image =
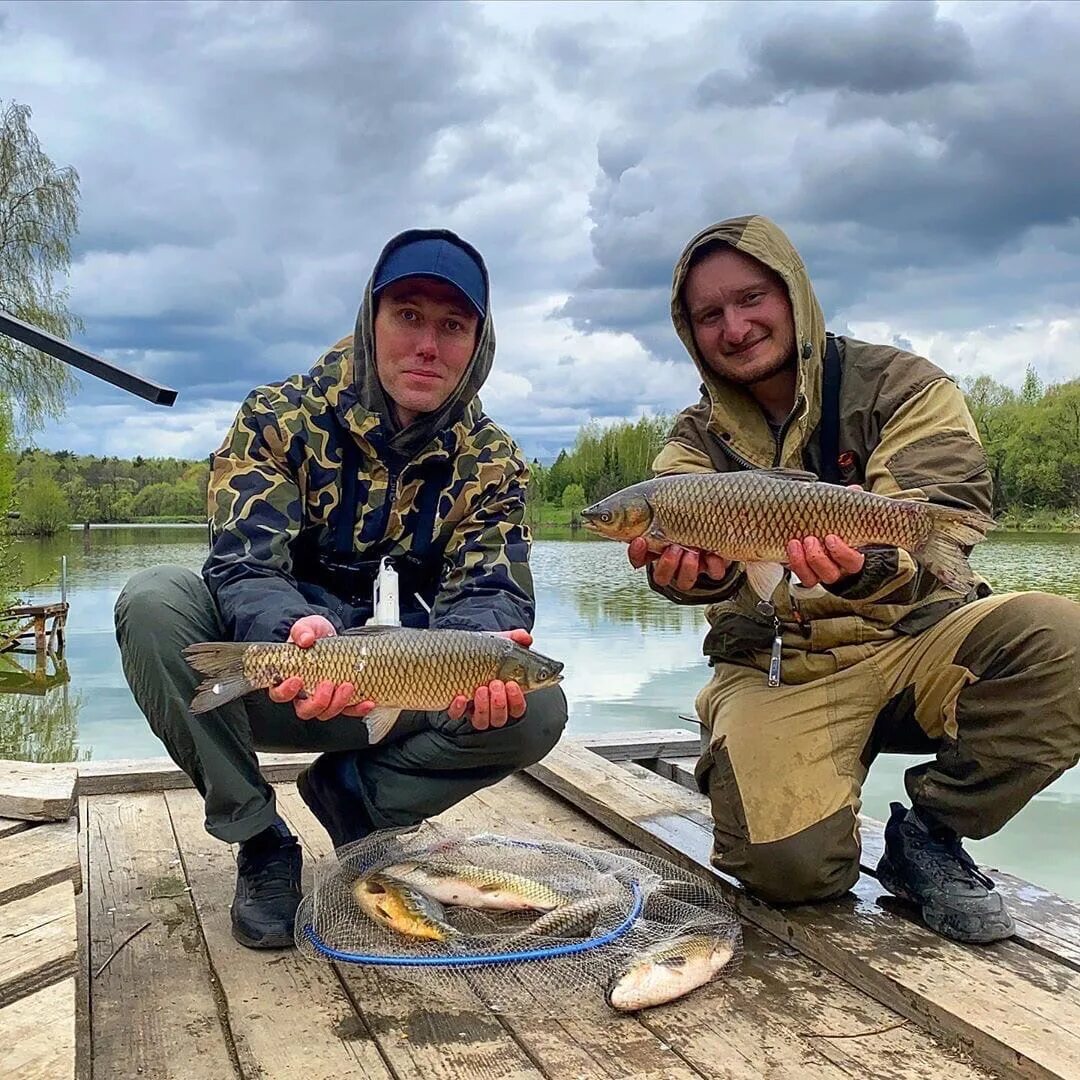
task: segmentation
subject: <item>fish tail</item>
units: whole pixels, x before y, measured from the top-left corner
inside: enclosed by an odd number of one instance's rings
[[[962,593],[968,593],[975,585],[975,576],[969,564],[964,550],[985,539],[986,533],[996,525],[993,519],[978,511],[958,509],[931,504],[927,507],[933,524],[930,535],[922,546],[913,552],[914,558],[952,590]]]
[[[250,645],[244,643],[196,643],[186,647],[182,654],[196,670],[207,677],[198,686],[190,707],[193,713],[202,713],[232,701],[257,688],[244,674],[244,657]]]

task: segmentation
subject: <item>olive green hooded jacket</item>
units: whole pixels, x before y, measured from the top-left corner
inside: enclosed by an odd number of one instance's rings
[[[305,373],[251,391],[220,447],[212,456],[208,497],[213,543],[202,573],[229,632],[236,640],[282,640],[297,617],[322,613],[341,631],[364,623],[371,613],[370,592],[353,593],[349,587],[356,579],[323,570],[351,558],[373,564],[383,555],[404,556],[418,548],[417,536],[429,534],[432,542],[417,559],[426,580],[430,618],[410,596],[402,594],[403,623],[489,631],[533,627],[534,597],[529,561],[531,539],[524,520],[527,466],[515,442],[484,413],[477,395],[491,369],[496,339],[490,308],[478,328],[474,353],[457,387],[442,408],[401,429],[376,373],[372,285],[379,266],[396,246],[423,237],[445,237],[468,249],[483,268],[479,254],[453,234],[439,229],[401,233],[386,245],[369,279],[353,334],[338,342]]]
[[[820,439],[826,324],[802,259],[784,233],[767,218],[752,216],[732,219],[703,230],[687,245],[674,270],[671,311],[675,328],[703,379],[701,401],[681,412],[653,467],[655,474],[781,467],[823,473]],[[927,499],[944,505],[990,513],[992,486],[987,460],[961,391],[945,373],[925,359],[896,348],[840,337],[837,342],[842,361],[839,468],[844,481],[883,495]],[[762,262],[782,278],[791,299],[796,332],[797,378],[795,407],[776,436],[759,406],[745,390],[720,378],[703,361],[696,346],[682,295],[684,282],[696,250],[718,240]],[[990,591],[983,582],[968,596],[959,596],[919,567],[906,552],[885,548],[868,550],[864,571],[829,588],[806,589],[782,584],[772,598],[783,629],[785,679],[811,678],[869,655],[878,644],[902,633],[917,633],[960,605]],[[737,563],[720,584],[703,577],[689,594],[671,588],[657,589],[678,603],[706,603],[711,628],[703,647],[710,658],[766,667],[774,623],[757,611],[757,597]]]

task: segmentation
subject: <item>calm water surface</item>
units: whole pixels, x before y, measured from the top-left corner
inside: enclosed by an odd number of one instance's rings
[[[124,682],[112,626],[112,608],[122,584],[135,570],[163,561],[199,568],[205,555],[205,530],[200,527],[117,527],[75,531],[48,541],[23,542],[18,547],[27,580],[39,583],[24,593],[29,602],[45,602],[58,599],[60,556],[67,555],[69,612],[66,670],[54,673],[51,663],[30,694],[15,662],[34,673],[33,656],[0,656],[0,757],[22,756],[53,760],[158,756],[164,751],[146,725]],[[642,577],[628,568],[623,546],[594,540],[538,540],[533,553],[538,602],[536,648],[568,662],[564,685],[570,704],[570,729],[573,733],[664,727],[697,728],[678,719],[678,713],[692,714],[695,695],[709,673],[700,649],[705,624],[700,610],[675,607],[649,591]],[[980,862],[1010,870],[1080,901],[1080,768],[1064,776],[1032,802],[996,836],[969,846]],[[1080,601],[1080,536],[1063,534],[1006,534],[994,536],[976,549],[973,562],[998,591],[1036,588],[1060,593]],[[891,799],[904,799],[903,770],[919,759],[889,755],[876,761],[864,793],[864,812],[883,820]]]

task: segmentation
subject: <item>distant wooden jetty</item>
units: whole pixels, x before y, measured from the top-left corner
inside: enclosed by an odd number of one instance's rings
[[[61,656],[64,651],[67,615],[70,605],[65,601],[44,604],[17,605],[3,610],[0,614],[0,652],[27,647],[26,643],[32,641],[34,650],[41,657],[48,655]]]

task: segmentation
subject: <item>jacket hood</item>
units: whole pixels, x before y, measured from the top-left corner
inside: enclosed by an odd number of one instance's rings
[[[464,418],[491,370],[495,351],[495,334],[490,301],[490,285],[486,266],[479,252],[452,232],[441,230],[408,230],[390,239],[381,253],[367,282],[351,339],[346,338],[318,362],[312,370],[312,377],[341,422],[357,436],[368,437],[376,427],[381,428],[387,449],[403,457],[412,457]],[[421,415],[404,429],[398,424],[391,402],[378,377],[375,360],[373,283],[381,266],[391,252],[405,243],[428,238],[446,239],[467,251],[481,268],[488,297],[485,315],[479,322],[473,354],[457,386],[438,410]]]
[[[739,455],[757,467],[769,467],[776,463],[788,467],[800,468],[802,450],[820,420],[823,361],[825,346],[825,320],[802,259],[784,232],[774,222],[757,214],[729,219],[704,229],[688,243],[675,266],[670,309],[675,329],[698,369],[712,406],[709,428]],[[696,346],[683,297],[683,287],[694,254],[704,246],[719,241],[754,258],[778,274],[786,286],[793,310],[797,359],[796,400],[794,414],[787,427],[779,461],[776,462],[776,442],[761,408],[746,390],[722,378],[703,362]]]

